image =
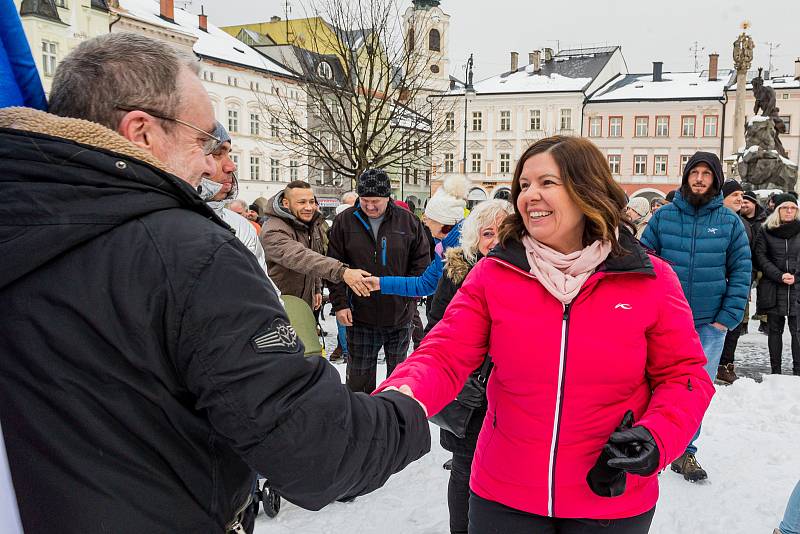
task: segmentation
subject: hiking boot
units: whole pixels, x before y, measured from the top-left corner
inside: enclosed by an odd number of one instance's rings
[[[679,457],[679,458],[672,462],[671,466],[671,470],[677,473],[682,474],[685,480],[692,482],[696,482],[707,479],[707,473],[698,463],[694,454],[686,452]]]
[[[443,469],[448,470],[452,470],[452,462],[453,462],[452,458],[450,459],[449,459],[442,465]]]
[[[775,528],[773,532],[773,534],[783,534],[781,530],[779,528]]]
[[[330,355],[329,357],[329,361],[333,363],[339,361],[343,359],[343,352],[341,346],[337,346],[334,350]]]
[[[721,382],[729,385],[739,378],[735,373],[734,366],[733,362],[728,364],[723,365],[719,365],[716,379]]]

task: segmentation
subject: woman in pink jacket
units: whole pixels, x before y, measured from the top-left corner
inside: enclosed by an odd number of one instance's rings
[[[515,170],[511,191],[515,210],[500,229],[500,245],[474,267],[438,325],[425,338],[419,349],[378,388],[395,387],[415,397],[431,415],[438,412],[455,397],[469,374],[489,352],[495,364],[487,386],[488,407],[472,464],[469,533],[648,533],[658,496],[657,473],[682,453],[698,427],[715,390],[703,368],[706,360],[693,326],[692,315],[675,274],[665,262],[647,253],[633,237],[631,224],[623,214],[626,203],[624,191],[613,181],[605,158],[591,142],[580,138],[554,136],[538,141],[523,154]]]

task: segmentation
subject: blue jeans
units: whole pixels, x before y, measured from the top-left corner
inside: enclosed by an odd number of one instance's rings
[[[726,335],[726,331],[722,331],[710,324],[704,324],[695,328],[697,332],[702,346],[707,359],[705,369],[712,381],[715,380],[723,348]],[[696,433],[687,447],[685,451],[696,455],[697,449],[694,443],[700,435],[701,427],[699,427]]]
[[[779,527],[782,533],[783,534],[800,534],[800,482],[798,482],[793,491],[788,501],[784,517]]]
[[[347,343],[346,327],[340,323],[337,318],[336,324],[337,322],[337,336],[338,342],[342,350],[343,355],[349,355]]]

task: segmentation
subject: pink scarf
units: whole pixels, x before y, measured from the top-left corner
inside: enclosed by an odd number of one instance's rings
[[[600,264],[605,261],[611,251],[611,241],[597,241],[582,249],[569,254],[563,254],[542,244],[526,234],[522,239],[530,266],[530,271],[551,295],[564,304],[569,304],[576,296],[584,283]]]

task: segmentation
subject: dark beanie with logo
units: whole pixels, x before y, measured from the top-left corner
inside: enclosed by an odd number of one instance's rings
[[[388,175],[383,169],[368,169],[359,176],[357,186],[357,192],[360,197],[391,197],[391,183]]]
[[[737,191],[743,191],[741,184],[736,180],[730,179],[725,181],[722,187],[722,191],[723,197],[726,197],[733,193]]]

